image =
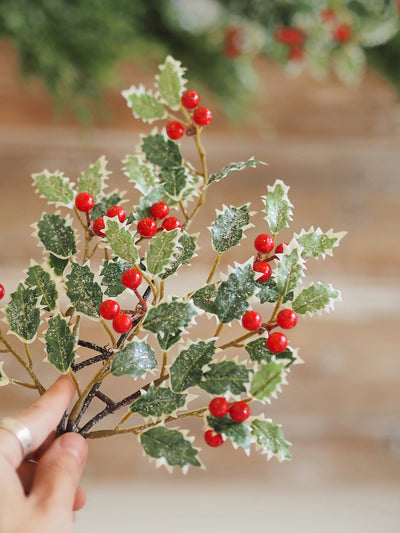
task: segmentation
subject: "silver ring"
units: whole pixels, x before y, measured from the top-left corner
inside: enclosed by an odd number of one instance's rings
[[[0,420],[0,429],[3,429],[11,433],[16,437],[19,442],[21,446],[24,457],[32,450],[33,446],[33,441],[31,433],[28,427],[17,420],[12,418],[4,418]]]

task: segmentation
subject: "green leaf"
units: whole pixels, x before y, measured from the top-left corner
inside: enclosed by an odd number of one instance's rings
[[[302,315],[307,313],[311,315],[316,312],[324,310],[327,311],[333,307],[334,301],[340,298],[340,292],[336,290],[330,285],[324,285],[321,283],[317,283],[317,285],[312,284],[308,287],[300,292],[293,302],[292,307],[295,312]]]
[[[273,424],[271,419],[265,419],[260,417],[251,421],[251,430],[253,435],[256,439],[256,442],[263,452],[267,454],[268,459],[275,455],[279,461],[290,460],[292,456],[289,450],[291,443],[286,440],[283,433],[280,428],[282,426]]]
[[[275,280],[271,278],[269,280],[262,282],[256,282],[256,286],[260,289],[256,294],[256,297],[259,298],[261,304],[268,302],[269,303],[273,303],[277,302],[280,294]]]
[[[326,255],[333,255],[332,250],[333,248],[338,246],[340,241],[344,236],[346,232],[335,233],[331,230],[324,234],[320,228],[316,228],[315,232],[312,226],[309,231],[302,230],[300,234],[295,236],[296,241],[303,247],[302,255],[307,259],[311,257],[317,257],[322,256],[324,259]]]
[[[302,275],[303,275],[304,261],[301,256],[301,248],[294,248],[288,251],[284,254],[280,255],[280,260],[276,270],[277,288],[282,296],[286,296],[291,291],[295,289]]]
[[[10,331],[17,335],[23,342],[27,342],[29,343],[35,340],[40,323],[40,311],[37,307],[37,297],[34,289],[29,287],[25,288],[21,282],[17,287],[16,291],[10,294],[10,300],[5,310],[6,318],[10,328]]]
[[[166,269],[170,267],[176,253],[179,247],[178,240],[181,232],[177,228],[170,231],[163,231],[155,236],[150,243],[146,256],[146,263],[149,273],[159,275],[163,273]]]
[[[75,357],[76,339],[66,321],[66,320],[58,314],[48,320],[48,328],[45,334],[46,349],[48,361],[62,374],[66,373]]]
[[[233,206],[224,208],[223,212],[217,211],[218,215],[211,229],[212,239],[212,243],[214,250],[218,253],[223,253],[233,246],[237,245],[243,237],[244,230],[250,227],[249,223],[250,219],[248,208],[248,204],[247,204],[237,208]]]
[[[214,286],[210,286],[206,285],[198,290],[193,294],[192,299],[195,305],[209,313],[217,314],[217,310],[215,304],[215,300],[217,293],[217,288]]]
[[[107,169],[107,161],[104,156],[101,156],[94,164],[90,165],[89,169],[82,173],[78,181],[78,193],[86,192],[92,195],[96,203],[98,197],[102,195],[105,187],[105,183],[110,173]]]
[[[45,271],[41,265],[33,265],[28,270],[28,275],[25,281],[26,285],[34,289],[35,295],[37,298],[41,298],[39,303],[47,311],[51,311],[55,309],[58,296],[55,282],[51,278],[49,273]]]
[[[170,381],[172,389],[176,392],[182,392],[189,388],[199,384],[203,376],[202,368],[211,361],[216,350],[215,345],[215,340],[209,341],[200,341],[193,343],[186,349],[182,349],[173,363],[170,368]]]
[[[249,428],[246,424],[234,421],[228,416],[218,418],[211,416],[207,416],[207,422],[211,429],[213,429],[216,433],[224,435],[230,439],[234,445],[239,446],[243,448],[249,448],[251,442],[251,438]]]
[[[158,276],[162,279],[165,279],[172,275],[177,271],[180,266],[190,264],[190,260],[193,256],[195,252],[196,248],[197,235],[190,235],[184,232],[180,232],[181,235],[178,241],[180,247],[176,251],[170,263],[169,267],[165,269],[163,273]]]
[[[66,293],[77,312],[85,315],[91,318],[97,318],[99,315],[99,308],[103,300],[102,290],[99,284],[94,281],[94,275],[87,264],[83,266],[73,262],[71,273],[67,275],[67,280],[66,285],[67,289]]]
[[[143,138],[141,149],[146,156],[147,161],[162,168],[167,167],[178,167],[182,166],[182,157],[178,145],[170,139],[166,139],[160,134],[155,134]]]
[[[273,359],[280,360],[286,360],[289,362],[284,367],[290,366],[297,358],[297,357],[293,350],[289,348],[278,354],[273,353],[267,348],[266,341],[265,337],[260,337],[255,340],[248,343],[244,346],[249,355],[251,360],[261,363],[262,362],[269,362]]]
[[[245,385],[249,382],[249,371],[243,364],[238,364],[231,360],[229,360],[209,365],[210,370],[205,373],[203,380],[199,383],[199,387],[214,395],[222,395],[228,392],[237,395],[246,391]]]
[[[143,323],[143,328],[156,334],[160,346],[163,350],[167,350],[174,344],[180,340],[183,331],[197,314],[197,311],[191,302],[179,301],[176,297],[169,302],[164,302],[155,307],[153,307],[149,310]]]
[[[115,255],[133,265],[137,263],[139,259],[139,254],[134,239],[134,235],[123,225],[117,220],[106,218],[105,221],[105,227],[106,239]]]
[[[52,269],[54,273],[58,276],[62,276],[66,267],[69,263],[69,259],[65,259],[59,258],[54,255],[50,253],[48,259],[48,264]]]
[[[359,82],[364,73],[366,62],[365,54],[362,48],[358,44],[352,43],[345,44],[339,47],[335,52],[332,59],[333,68],[336,74],[343,82],[351,85]]]
[[[254,374],[250,388],[251,395],[261,401],[268,399],[278,390],[281,383],[283,383],[285,376],[283,365],[275,363],[274,361],[270,361],[269,363],[262,365],[259,371]]]
[[[217,289],[217,294],[214,302],[217,315],[221,322],[225,323],[229,323],[235,318],[240,319],[249,306],[248,301],[255,292],[256,286],[254,279],[254,272],[251,265],[248,264],[243,267],[238,265],[234,271],[229,275],[227,280],[222,282]]]
[[[121,350],[115,352],[111,367],[111,373],[115,376],[130,375],[135,379],[141,376],[157,365],[157,362],[153,348],[146,341],[132,341]]]
[[[357,35],[358,40],[361,46],[366,47],[374,47],[385,43],[393,37],[399,31],[399,23],[397,13],[395,14],[391,13],[384,17],[381,16],[377,18],[373,16],[367,17],[363,17],[360,27],[358,28]]]
[[[150,386],[146,392],[137,400],[129,408],[131,412],[136,412],[145,418],[150,417],[155,417],[159,418],[163,415],[169,415],[185,405],[187,395],[174,393],[171,389],[164,387],[160,387]]]
[[[257,164],[267,165],[267,163],[255,159],[252,157],[246,161],[242,161],[234,163],[231,163],[225,166],[220,172],[212,174],[209,178],[208,182],[206,186],[207,187],[214,183],[219,181],[223,179],[232,173],[242,170],[248,167],[256,167]]]
[[[151,123],[156,120],[160,120],[166,118],[167,114],[163,104],[158,99],[151,91],[147,91],[141,83],[138,87],[132,86],[127,90],[122,91],[122,96],[126,99],[129,109],[130,107],[135,118],[139,118],[145,122]]]
[[[109,208],[119,204],[121,200],[121,196],[116,192],[107,197],[103,197],[94,205],[93,209],[90,214],[91,216],[91,220],[94,221],[98,218],[105,216]]]
[[[71,184],[69,178],[65,177],[62,172],[56,172],[52,173],[47,170],[45,170],[40,173],[34,174],[32,176],[35,185],[38,191],[43,197],[47,199],[49,203],[61,204],[72,209],[74,201],[74,192]]]
[[[178,466],[182,467],[186,470],[190,466],[202,466],[196,456],[199,452],[192,445],[190,441],[185,439],[181,432],[177,430],[170,430],[162,426],[157,426],[141,434],[140,440],[146,454],[154,458],[159,459],[171,466]]]
[[[124,291],[126,287],[122,284],[121,280],[121,276],[124,271],[132,267],[131,263],[121,261],[119,258],[113,258],[111,261],[107,260],[104,261],[100,274],[102,278],[101,284],[106,287],[105,294],[106,295],[111,297],[115,297],[119,295]]]
[[[160,73],[157,77],[156,76],[158,89],[162,102],[169,106],[172,110],[179,110],[181,98],[186,82],[184,75],[185,69],[181,67],[181,63],[170,56],[167,56],[163,65],[159,65]]]
[[[284,184],[282,180],[276,180],[273,186],[268,186],[268,195],[262,197],[265,205],[266,215],[266,219],[270,227],[272,233],[276,234],[284,228],[289,226],[289,221],[292,220],[292,208],[293,206],[289,200],[287,192],[288,194],[289,187]]]
[[[123,162],[125,166],[123,167],[124,174],[128,176],[138,190],[144,195],[148,195],[157,184],[157,179],[154,173],[153,167],[144,163],[141,157],[137,156],[128,155]]]
[[[168,196],[174,200],[179,201],[182,197],[188,182],[188,176],[185,168],[181,167],[171,167],[167,168],[163,168],[159,175],[164,191]]]
[[[57,214],[49,215],[44,213],[41,220],[37,223],[38,237],[47,251],[60,258],[65,259],[76,253],[76,249],[74,231],[67,219],[63,219]]]
[[[10,379],[8,377],[5,373],[3,369],[4,362],[2,361],[0,361],[0,387],[8,385],[10,383]]]

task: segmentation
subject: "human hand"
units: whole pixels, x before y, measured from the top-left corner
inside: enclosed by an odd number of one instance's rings
[[[44,394],[27,409],[18,415],[14,419],[28,427],[32,436],[34,451],[24,458],[21,445],[15,435],[0,427],[0,533],[70,533],[74,531],[74,512],[84,506],[86,498],[83,490],[78,485],[87,456],[87,442],[77,433],[67,433],[56,439],[54,430],[71,402],[75,390],[72,382],[68,376],[61,376]]]

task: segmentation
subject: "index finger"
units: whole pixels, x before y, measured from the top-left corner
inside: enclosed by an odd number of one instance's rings
[[[66,375],[60,377],[46,392],[25,410],[14,418],[28,427],[31,433],[33,442],[33,450],[37,449],[41,446],[48,436],[56,427],[60,421],[65,411],[72,401],[75,389],[71,379]],[[24,459],[21,446],[16,437],[11,433],[0,428],[0,456],[5,457],[8,462],[16,469]]]

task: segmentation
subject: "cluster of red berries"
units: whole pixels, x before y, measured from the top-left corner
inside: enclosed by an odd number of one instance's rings
[[[118,333],[121,334],[127,333],[132,327],[132,320],[131,316],[125,313],[121,313],[120,305],[115,300],[109,299],[102,302],[99,309],[101,317],[107,320],[112,320],[113,329]],[[121,276],[121,281],[124,286],[135,291],[136,292],[142,281],[142,276],[139,270],[132,268],[124,271]]]
[[[211,122],[213,117],[210,109],[203,106],[199,106],[200,100],[198,93],[192,90],[187,90],[182,94],[181,101],[182,106],[189,111],[194,125],[201,127],[207,126]],[[175,120],[168,123],[166,127],[166,132],[169,138],[173,140],[178,140],[184,135],[187,130],[188,134],[192,131],[192,123],[186,130],[185,126],[180,122]]]
[[[269,262],[264,259],[270,260],[277,257],[275,255],[271,257],[269,255],[274,248],[274,239],[271,235],[267,234],[259,234],[254,241],[254,246],[257,252],[257,257],[253,265],[253,270],[261,274],[256,280],[261,282],[269,280],[272,274],[272,270]],[[283,253],[283,245],[288,243],[281,243],[276,246],[274,253],[276,254]]]
[[[288,46],[288,58],[291,60],[301,60],[304,55],[304,48],[305,36],[304,32],[297,28],[293,27],[285,26],[280,27],[276,28],[274,35],[275,40],[280,43],[284,44]]]
[[[250,415],[250,407],[245,401],[236,401],[231,406],[224,397],[215,397],[210,402],[208,407],[211,415],[217,418],[221,418],[226,416],[229,414],[230,418],[236,422],[244,422]],[[207,444],[212,447],[217,447],[223,444],[224,440],[221,434],[215,433],[210,429],[205,432],[204,438]]]
[[[320,15],[323,22],[328,25],[332,28],[332,36],[333,40],[339,44],[343,44],[351,40],[352,36],[352,29],[350,25],[342,22],[338,20],[336,11],[332,8],[327,8],[321,11]]]

